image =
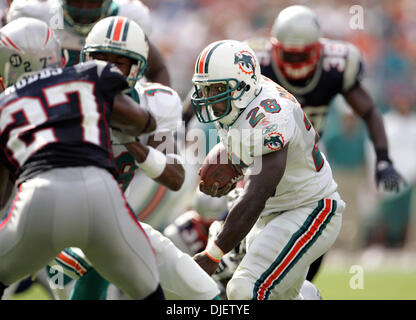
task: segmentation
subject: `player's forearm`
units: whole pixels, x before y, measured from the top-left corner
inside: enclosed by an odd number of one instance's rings
[[[282,178],[285,171],[288,146],[285,146],[283,150],[273,152],[269,154],[261,156],[262,165],[260,173],[249,175],[245,181],[244,192],[240,197],[236,204],[232,208],[226,219],[222,232],[218,235],[216,243],[223,251],[227,252],[232,249],[244,238],[254,225],[264,208],[267,201],[276,192],[276,187]]]
[[[0,182],[1,180],[0,187],[0,209],[1,209],[7,204],[8,200],[11,196],[14,185],[10,178],[10,174],[7,168],[3,166],[4,165],[0,163]]]
[[[260,201],[254,197],[243,197],[237,202],[230,211],[227,217],[222,230],[215,241],[218,246],[226,253],[232,250],[240,241],[244,239],[247,234],[251,230],[265,206],[265,202]]]
[[[119,94],[115,96],[113,104],[113,111],[111,117],[111,124],[116,127],[122,129],[126,133],[132,136],[137,136],[144,133],[148,133],[156,129],[156,121],[152,114],[146,110],[142,108],[132,99],[126,95],[122,94]]]
[[[363,87],[359,85],[344,95],[345,99],[354,111],[362,118],[366,125],[371,139],[376,150],[388,150],[388,145],[384,125],[381,113],[379,111],[375,105],[374,101]]]
[[[369,132],[370,138],[372,140],[375,150],[388,150],[388,144],[383,121],[382,117],[379,111],[374,107],[374,109],[368,117],[364,119]]]
[[[180,189],[184,181],[185,176],[185,172],[183,167],[181,163],[176,159],[172,156],[168,155],[165,158],[166,163],[164,168],[160,176],[154,177],[150,177],[157,182],[161,184],[174,191],[176,191]],[[130,153],[134,156],[140,168],[140,164],[144,163],[149,155],[150,147],[139,142],[136,142],[131,144],[127,144],[126,147]]]

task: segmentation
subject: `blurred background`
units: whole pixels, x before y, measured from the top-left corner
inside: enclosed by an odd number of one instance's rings
[[[307,5],[316,11],[324,37],[352,42],[360,49],[365,67],[364,85],[383,114],[389,142],[390,156],[399,172],[409,183],[402,193],[394,196],[378,193],[374,184],[374,152],[367,138],[367,130],[361,120],[354,115],[341,96],[332,101],[325,134],[322,138],[322,149],[331,163],[341,196],[347,202],[341,234],[326,256],[316,282],[324,298],[335,299],[416,299],[416,210],[414,188],[416,181],[416,62],[416,0],[369,0],[365,1],[329,0],[290,1],[286,0],[141,0],[150,8],[153,18],[153,28],[150,38],[162,52],[169,68],[173,88],[185,99],[191,89],[194,64],[199,53],[205,46],[214,41],[224,39],[244,40],[255,37],[268,37],[274,20],[281,9],[294,4]]]

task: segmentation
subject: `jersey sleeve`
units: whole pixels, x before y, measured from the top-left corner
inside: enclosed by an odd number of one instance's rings
[[[98,77],[97,84],[97,88],[105,99],[106,100],[112,103],[115,95],[128,88],[128,83],[126,79],[122,73],[115,65],[101,61],[94,61],[97,66],[97,73]]]
[[[342,90],[344,93],[350,90],[360,83],[363,77],[364,73],[364,66],[361,57],[360,53],[357,47],[350,43],[347,43],[348,51],[346,59],[346,67],[343,76],[343,83]]]
[[[182,108],[183,108],[181,100],[177,92],[170,88],[159,84],[156,84],[144,89],[143,94],[149,109],[156,118],[157,126],[156,133],[171,131],[171,132],[175,132],[180,124],[182,119]]]

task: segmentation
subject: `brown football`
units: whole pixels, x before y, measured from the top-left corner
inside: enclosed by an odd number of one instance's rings
[[[243,176],[242,171],[236,166],[230,163],[227,156],[227,151],[222,143],[219,143],[211,149],[204,160],[199,173],[201,181],[203,181],[206,187],[212,186],[215,182],[219,182],[219,188],[221,188],[231,181],[234,182],[238,180]]]

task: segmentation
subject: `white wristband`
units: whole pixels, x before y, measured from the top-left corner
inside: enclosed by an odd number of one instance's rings
[[[166,166],[166,155],[161,152],[149,146],[148,145],[149,150],[148,154],[144,162],[140,163],[139,164],[136,160],[136,165],[145,172],[145,173],[149,178],[153,179],[159,177],[163,172]]]
[[[225,254],[223,250],[216,245],[215,241],[209,241],[206,248],[204,252],[210,259],[217,263],[219,263],[221,259]]]

